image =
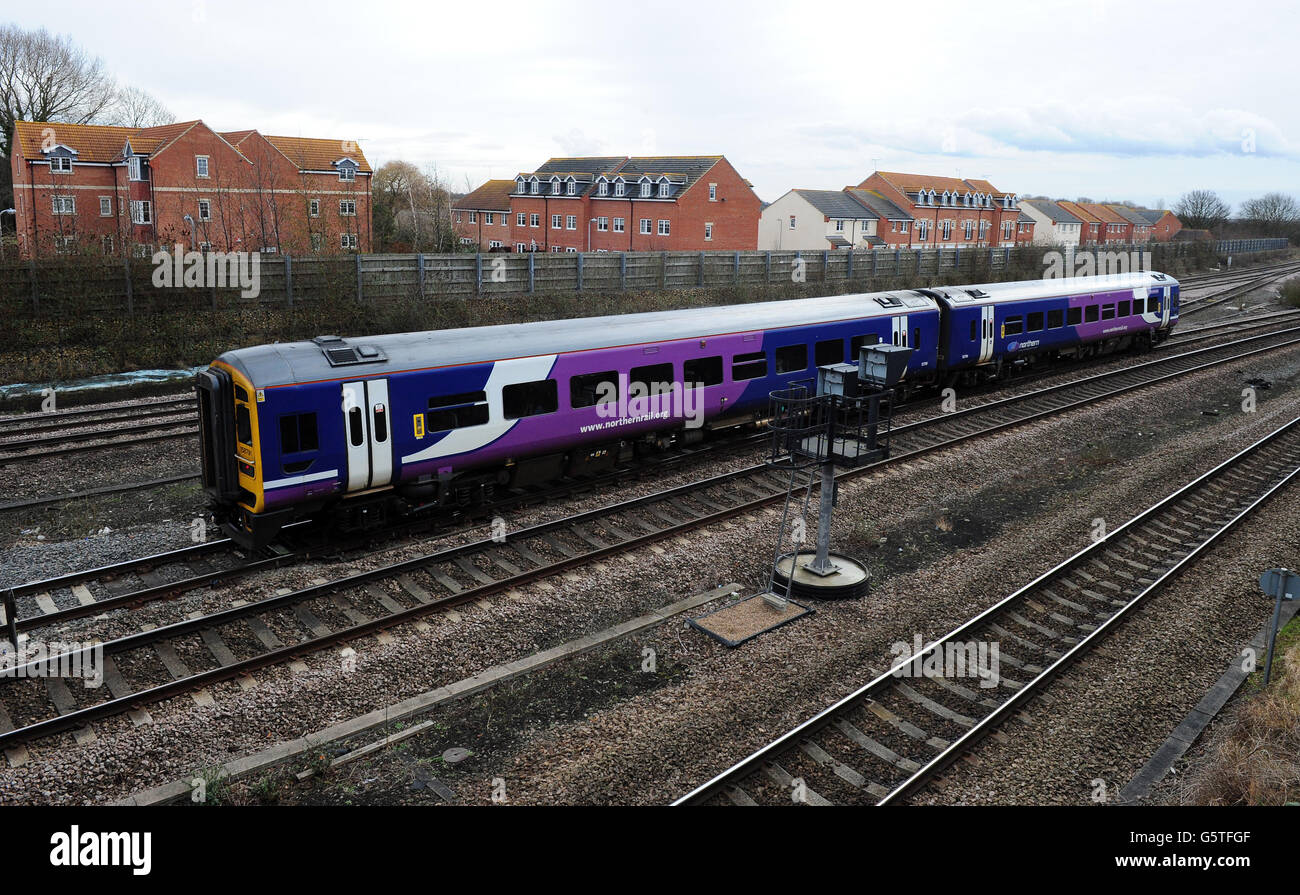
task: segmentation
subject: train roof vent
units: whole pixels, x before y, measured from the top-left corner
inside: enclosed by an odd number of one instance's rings
[[[382,352],[374,346],[365,345],[355,346],[347,344],[344,340],[336,336],[319,336],[312,341],[320,346],[326,359],[332,367],[378,362],[386,359]]]
[[[1158,281],[1163,281],[1169,278],[1161,273],[1152,272],[1152,277]]]
[[[888,308],[902,307],[902,302],[895,296],[886,294],[886,295],[877,296],[874,300],[883,307]]]
[[[981,289],[967,289],[966,291],[972,298],[985,298],[989,297],[989,293]]]

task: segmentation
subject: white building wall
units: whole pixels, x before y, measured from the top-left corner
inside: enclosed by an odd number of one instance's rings
[[[759,250],[821,250],[829,247],[826,240],[827,224],[824,215],[792,189],[761,211],[759,226],[758,245]],[[796,225],[790,228],[790,219],[793,215]]]

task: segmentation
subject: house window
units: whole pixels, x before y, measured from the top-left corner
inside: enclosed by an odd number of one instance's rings
[[[311,245],[312,251],[318,253],[321,251],[323,243],[322,235],[318,233],[313,233],[311,236]]]
[[[198,219],[201,221],[211,221],[210,206],[210,200],[206,199],[200,199],[198,202]]]
[[[942,238],[946,241],[951,239],[952,229],[952,220],[944,220],[942,224]]]
[[[132,256],[135,258],[144,258],[148,257],[152,254],[150,244],[137,243],[132,245]]]
[[[355,181],[356,171],[355,167],[349,164],[345,164],[339,167],[339,180],[348,182]]]
[[[572,196],[576,194],[576,182],[571,179],[566,183],[566,195]]]
[[[566,229],[571,230],[577,230],[577,220],[576,215],[566,215]]]
[[[53,173],[66,173],[70,174],[72,170],[72,161],[70,157],[64,156],[51,157],[49,161],[50,169]]]
[[[560,181],[556,176],[550,179],[550,191],[551,195],[559,195],[561,191]]]
[[[533,179],[530,183],[530,193],[536,195],[539,191],[539,180]]]
[[[530,213],[530,227],[535,228],[540,227],[540,213]]]
[[[662,219],[658,221],[658,235],[663,236],[670,236],[670,221]]]
[[[709,201],[717,201],[717,183],[709,183]]]
[[[318,217],[320,212],[320,199],[311,199],[309,202],[309,215],[312,217]]]
[[[209,177],[209,156],[195,156],[196,166],[196,177],[205,178]]]
[[[835,228],[837,232],[843,232],[844,230],[845,221],[841,219],[837,219],[835,222]]]
[[[789,229],[793,230],[796,229],[797,223],[797,216],[793,215],[789,215]]]
[[[608,195],[608,182],[602,180],[598,185],[598,195],[603,197]]]
[[[570,253],[576,253],[578,250],[574,247],[566,247],[563,251]]]
[[[642,181],[640,185],[640,197],[645,198],[650,197],[650,192],[651,186],[649,181]]]
[[[99,201],[100,215],[107,217],[113,215],[111,197],[107,196],[100,196]]]
[[[53,215],[73,215],[76,213],[75,208],[75,197],[69,196],[52,196]]]
[[[904,221],[899,223],[899,233],[909,233],[909,228],[910,222]]]
[[[968,241],[972,240],[973,236],[973,223],[969,220],[964,223],[964,239]]]
[[[113,235],[105,235],[102,240],[102,250],[105,255],[112,255],[114,247]]]
[[[613,231],[617,233],[621,233],[625,231],[625,219],[621,217],[616,217],[613,221]]]
[[[647,235],[651,234],[651,219],[640,219],[640,234]]]
[[[608,231],[608,217],[599,217],[597,220],[597,230],[600,232],[604,232]]]
[[[477,223],[477,211],[470,211],[469,216],[468,223],[473,224]]]
[[[517,215],[517,225],[521,227],[526,226],[527,222],[527,218],[526,213],[520,212]]]
[[[515,248],[517,252],[523,252],[527,250],[526,244],[521,242],[515,243]]]
[[[562,215],[558,214],[552,214],[551,229],[562,229]]]
[[[503,242],[496,240],[489,240],[489,249],[500,248],[503,246]]]
[[[485,215],[485,224],[491,225],[495,223],[494,213],[488,212]]]
[[[620,179],[615,182],[615,190],[614,195],[617,197],[621,197],[625,196],[625,182]]]
[[[658,198],[668,198],[669,194],[669,183],[665,181],[660,183],[658,187]]]
[[[54,240],[55,248],[57,253],[64,254],[71,252],[74,246],[74,236],[56,236]]]
[[[705,224],[705,237],[704,237],[706,241],[711,241],[713,237],[713,223],[707,221]]]
[[[339,214],[342,216],[356,216],[356,205],[355,200],[339,200]]]
[[[923,241],[927,241],[929,226],[929,221],[923,220],[918,223],[918,240]]]
[[[358,248],[358,238],[357,234],[341,234],[340,241],[340,247],[345,250],[350,249],[354,250]]]

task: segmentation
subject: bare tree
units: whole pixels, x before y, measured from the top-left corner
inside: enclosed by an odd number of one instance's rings
[[[1213,190],[1197,189],[1183,194],[1175,205],[1173,210],[1184,226],[1190,229],[1211,230],[1224,224],[1230,218],[1231,208]]]
[[[15,122],[19,120],[87,123],[99,118],[113,103],[117,92],[113,81],[105,72],[102,61],[76,46],[68,37],[52,35],[46,30],[26,31],[12,25],[2,25],[0,29],[0,154],[8,156]]]
[[[1241,207],[1239,218],[1261,236],[1269,237],[1292,236],[1300,227],[1300,204],[1293,196],[1280,192],[1270,192],[1258,198],[1247,200]]]
[[[113,105],[106,116],[109,123],[121,126],[145,128],[170,124],[176,121],[175,115],[154,97],[142,89],[128,86],[118,91]]]

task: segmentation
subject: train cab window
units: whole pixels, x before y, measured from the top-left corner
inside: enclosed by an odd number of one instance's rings
[[[761,378],[767,376],[767,359],[764,351],[744,354],[738,354],[733,357],[732,376],[732,381],[741,381]]]
[[[314,451],[318,450],[318,434],[316,412],[286,415],[279,418],[281,455]]]
[[[1099,318],[1099,305],[1088,305],[1085,310],[1085,318],[1086,322],[1097,322]]]
[[[361,408],[357,406],[352,406],[348,412],[349,441],[352,446],[361,446],[364,442],[364,421]]]
[[[844,359],[844,344],[843,339],[817,341],[814,346],[814,356],[815,366],[821,366],[842,363]]]
[[[558,409],[558,391],[556,381],[548,379],[507,385],[502,388],[503,414],[505,418],[510,419],[553,413]]]
[[[683,365],[683,384],[689,387],[694,385],[707,386],[716,385],[723,382],[723,360],[721,356],[687,359]]]
[[[1021,334],[1024,330],[1024,319],[1020,316],[1008,317],[1004,320],[1003,329],[1003,335],[1009,336]]]
[[[1103,320],[1110,320],[1115,318],[1116,314],[1116,308],[1114,304],[1107,304],[1102,306],[1101,311],[1101,316]]]
[[[1160,310],[1159,298],[1156,296],[1150,296],[1147,300],[1147,313],[1158,313]]]
[[[1061,328],[1064,324],[1064,313],[1062,309],[1055,309],[1047,311],[1047,325],[1048,329],[1054,329]]]
[[[430,432],[444,431],[487,423],[489,419],[489,411],[485,391],[471,392],[431,397],[428,401],[428,410],[426,414],[426,429]]]
[[[800,344],[780,347],[775,350],[775,366],[777,374],[784,374],[803,370],[807,368],[807,345]]]
[[[1118,302],[1117,311],[1117,316],[1122,317],[1126,317],[1130,316],[1130,302],[1126,300]]]
[[[1027,321],[1026,326],[1028,332],[1035,332],[1043,330],[1044,326],[1044,312],[1032,312],[1027,315]]]
[[[970,322],[970,341],[975,343],[978,339],[978,321],[973,318]]]
[[[634,393],[634,387],[639,384],[643,388],[637,391],[644,395],[650,395],[664,393],[671,389],[673,381],[673,368],[671,363],[661,363],[631,368],[629,372],[628,381],[630,394]]]
[[[242,403],[235,406],[236,429],[237,440],[242,444],[251,447],[253,443],[251,427],[251,414],[247,405]]]
[[[583,408],[603,404],[617,403],[619,383],[618,371],[611,370],[605,372],[577,375],[570,378],[570,407],[575,408]]]
[[[921,331],[919,327],[913,329],[913,338],[911,347],[915,350],[919,350],[921,339]]]
[[[1079,325],[1082,321],[1082,307],[1069,307],[1067,314],[1067,323],[1072,326]]]
[[[850,344],[851,356],[851,362],[857,363],[859,359],[862,347],[879,344],[879,336],[875,334],[864,335],[852,337]]]

